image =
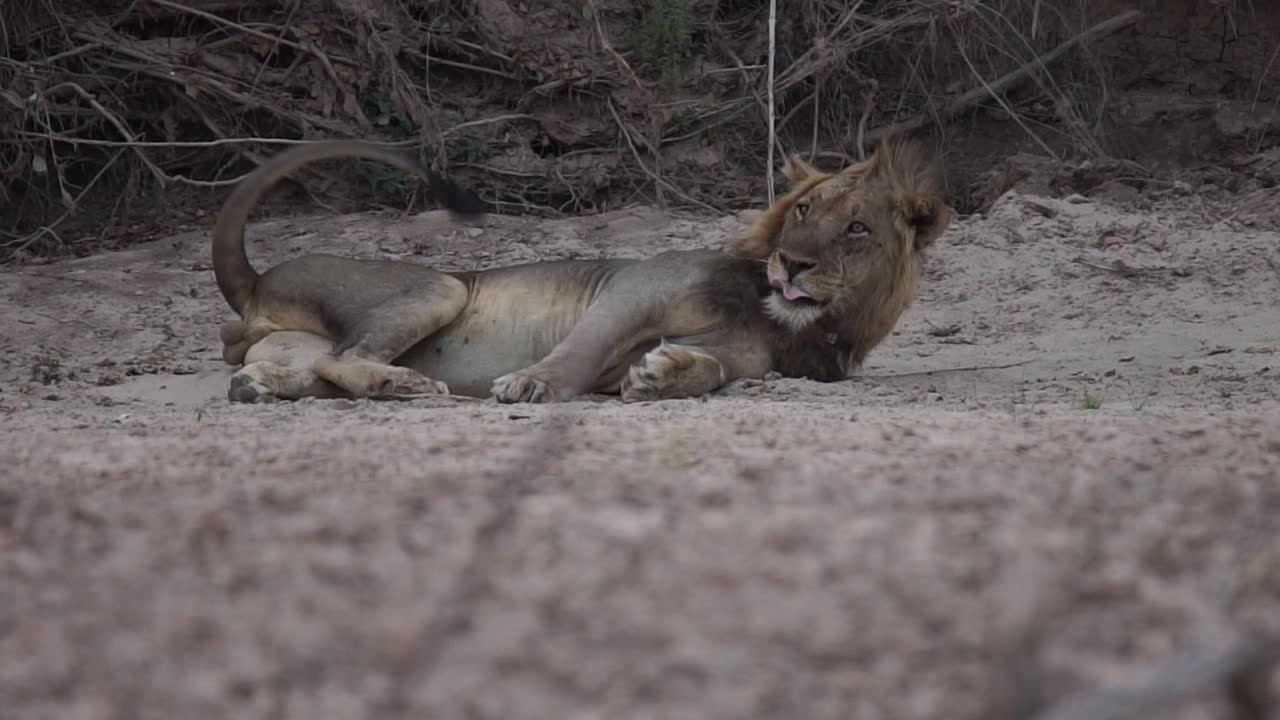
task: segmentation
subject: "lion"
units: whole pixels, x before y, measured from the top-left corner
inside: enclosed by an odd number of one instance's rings
[[[227,397],[234,402],[262,402],[305,398],[409,398],[452,394],[514,402],[560,402],[588,393],[619,395],[627,402],[705,395],[739,378],[762,378],[770,371],[827,382],[846,378],[892,329],[913,298],[924,252],[946,229],[952,214],[937,191],[934,168],[911,142],[883,142],[869,159],[833,173],[821,172],[793,155],[783,167],[793,186],[726,248],[664,252],[647,259],[618,258],[546,261],[475,271],[442,271],[414,263],[315,254],[289,259],[258,275],[247,259],[243,236],[251,208],[272,185],[305,163],[342,157],[381,161],[425,176],[456,217],[473,218],[480,214],[478,200],[395,151],[360,141],[331,141],[288,149],[263,163],[234,190],[221,211],[212,234],[213,265],[219,290],[240,319],[226,322],[221,331],[224,361],[241,366],[231,379]]]

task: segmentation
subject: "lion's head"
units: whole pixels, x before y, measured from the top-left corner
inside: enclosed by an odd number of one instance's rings
[[[764,260],[772,292],[765,302],[769,314],[782,325],[798,333],[826,317],[841,326],[854,323],[868,350],[892,328],[902,311],[910,304],[921,268],[922,252],[945,231],[953,215],[939,195],[936,168],[925,160],[917,144],[902,141],[883,143],[869,159],[832,174],[820,171],[793,155],[782,170],[793,183],[792,189],[773,204],[737,242],[737,253]]]

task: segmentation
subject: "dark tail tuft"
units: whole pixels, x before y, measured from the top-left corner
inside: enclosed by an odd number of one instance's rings
[[[493,205],[482,198],[475,192],[456,183],[430,170],[426,170],[430,185],[432,195],[442,206],[456,215],[466,218],[471,219],[493,211]]]

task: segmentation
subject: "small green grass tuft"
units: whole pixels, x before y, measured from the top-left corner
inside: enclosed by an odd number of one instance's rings
[[[484,139],[468,135],[448,144],[448,156],[451,161],[475,164],[483,162],[491,156],[492,150]]]
[[[396,107],[392,98],[375,83],[368,86],[365,93],[363,109],[366,116],[373,125],[393,129],[395,135],[402,139],[411,139],[417,135],[417,126],[413,119],[405,112]],[[350,161],[355,167],[358,173],[364,177],[376,193],[384,194],[405,195],[412,187],[413,177],[411,172],[379,162],[360,159]]]
[[[667,92],[679,84],[681,65],[691,50],[695,26],[691,0],[650,0],[636,28],[627,36],[628,44],[635,53],[640,64],[651,76],[656,75],[660,88]]]
[[[1079,405],[1082,409],[1089,410],[1096,410],[1102,407],[1102,400],[1100,396],[1093,395],[1087,388],[1083,388],[1078,401]]]
[[[671,444],[659,453],[658,460],[660,467],[669,472],[681,472],[686,471],[692,467],[692,460],[689,454],[689,447],[684,437],[675,437]]]
[[[413,119],[404,111],[396,107],[392,98],[376,84],[370,84],[366,90],[363,110],[370,122],[376,126],[393,128],[398,136],[404,139],[409,139],[416,135],[418,129]]]
[[[45,385],[56,384],[65,378],[59,357],[51,352],[46,352],[34,359],[31,369],[31,379]]]

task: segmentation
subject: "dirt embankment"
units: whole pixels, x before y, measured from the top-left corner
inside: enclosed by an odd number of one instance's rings
[[[512,214],[581,216],[643,200],[659,206],[720,214],[757,206],[766,193],[767,2],[648,2],[427,2],[201,0],[194,3],[64,2],[18,2],[3,31],[11,62],[0,65],[6,115],[0,116],[0,262],[74,254],[168,236],[180,224],[199,224],[223,200],[226,185],[287,142],[337,136],[398,142],[464,181]],[[777,146],[831,167],[857,157],[860,144],[889,128],[918,120],[946,152],[950,201],[963,211],[985,207],[1011,185],[1005,176],[1026,174],[1020,158],[992,173],[993,160],[1031,152],[1070,174],[1069,192],[1127,195],[1181,181],[1205,192],[1261,192],[1275,186],[1278,77],[1274,42],[1280,11],[1264,3],[1042,0],[990,0],[986,2],[805,0],[778,19],[774,85]],[[322,201],[347,210],[411,203],[419,187],[413,178],[368,164],[299,174],[300,188],[271,208],[288,214]],[[1137,8],[1143,17],[1053,55],[1044,72],[1027,72],[1061,45]],[[935,127],[933,121],[975,89],[977,100]],[[1013,73],[997,102],[980,91]]]

